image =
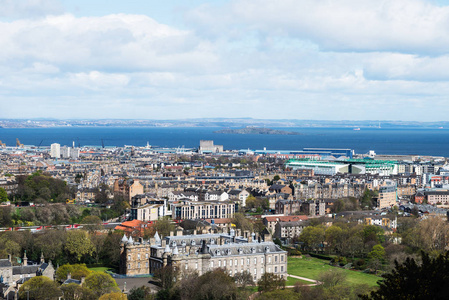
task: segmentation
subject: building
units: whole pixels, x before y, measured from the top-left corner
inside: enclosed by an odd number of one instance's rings
[[[397,198],[396,185],[388,185],[384,186],[380,186],[379,189],[379,193],[377,203],[377,208],[381,209],[386,208],[390,208],[395,205],[396,205],[397,201]]]
[[[161,218],[167,215],[167,212],[166,205],[162,204],[148,204],[134,208],[131,209],[130,217],[132,221],[136,219],[140,221],[146,222],[159,220]]]
[[[237,204],[233,202],[228,201],[218,202],[204,202],[180,201],[179,203],[175,203],[171,204],[171,208],[173,219],[183,220],[188,219],[211,219],[232,218],[237,210]]]
[[[51,158],[55,158],[58,159],[61,157],[60,148],[60,144],[56,143],[52,143],[54,144],[51,144],[50,154]]]
[[[133,197],[139,194],[143,194],[143,185],[138,181],[140,180],[127,179],[129,180],[122,179],[118,179],[114,181],[114,186],[113,190],[114,194],[119,194],[123,195],[124,199],[128,201],[131,203]]]
[[[245,207],[246,205],[246,201],[250,194],[247,190],[243,189],[244,190],[232,190],[228,192],[229,198],[230,200],[239,202],[240,206]]]
[[[280,239],[283,243],[285,243],[289,244],[293,238],[298,238],[305,227],[308,226],[308,222],[304,222],[300,220],[301,221],[283,222],[281,221],[276,223],[274,232],[273,237],[276,238]]]
[[[229,199],[229,195],[226,192],[222,191],[207,191],[205,194],[205,201],[225,201]]]
[[[218,153],[223,152],[223,146],[221,145],[214,145],[214,144],[213,140],[200,140],[200,144],[199,151],[200,154],[209,153]]]
[[[278,222],[292,222],[308,220],[308,217],[303,215],[289,216],[283,216],[280,215],[276,216],[267,216],[262,219],[263,223],[267,228],[270,233],[274,233],[275,231],[275,227]]]
[[[120,274],[133,275],[153,273],[164,266],[171,265],[181,272],[188,272],[195,271],[200,275],[217,268],[225,269],[231,276],[249,270],[256,282],[266,272],[276,274],[286,279],[287,273],[287,253],[272,242],[269,235],[265,235],[263,240],[253,233],[245,232],[244,236],[236,235],[234,230],[230,230],[230,233],[194,235],[183,235],[181,230],[177,236],[168,236],[161,239],[157,234],[151,243],[142,241],[135,242],[123,237],[121,244],[121,253]],[[147,267],[149,261],[149,269]]]

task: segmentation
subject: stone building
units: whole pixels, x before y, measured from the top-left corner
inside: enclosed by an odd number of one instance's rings
[[[233,229],[228,233],[217,233],[197,235],[183,235],[180,230],[177,236],[168,236],[161,239],[157,234],[151,243],[141,241],[137,243],[124,237],[121,244],[122,251],[120,270],[122,274],[132,275],[153,273],[164,266],[171,265],[181,272],[196,271],[200,275],[217,268],[223,268],[232,276],[245,270],[250,272],[253,276],[254,280],[258,280],[266,272],[275,274],[287,278],[287,253],[272,242],[270,235],[265,235],[263,241],[254,233],[245,232],[243,236],[237,236]],[[149,252],[149,259],[146,258]]]

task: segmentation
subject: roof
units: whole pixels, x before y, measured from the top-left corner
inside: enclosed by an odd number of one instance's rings
[[[13,275],[34,274],[38,271],[39,265],[31,265],[29,266],[13,266]]]
[[[302,215],[296,215],[294,216],[281,216],[265,217],[266,221],[269,222],[278,222],[276,221],[282,222],[286,222],[299,221],[308,220],[308,216]]]
[[[11,262],[7,259],[0,259],[0,268],[7,267],[8,267],[12,266]]]

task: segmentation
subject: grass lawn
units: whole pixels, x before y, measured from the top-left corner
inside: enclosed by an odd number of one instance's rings
[[[295,257],[288,257],[288,273],[292,275],[300,276],[312,279],[318,279],[319,274],[330,269],[335,267],[329,265],[329,261],[311,257],[305,257],[301,258]],[[350,284],[366,284],[370,286],[377,286],[377,281],[381,279],[381,277],[356,271],[342,269],[347,275],[347,279]]]
[[[299,279],[291,277],[288,277],[286,282],[286,286],[293,286],[296,282],[300,282],[304,284],[312,284],[312,282],[306,281]]]
[[[94,268],[89,268],[89,270],[94,271],[101,272],[105,272],[109,270],[111,268],[105,267],[92,267]]]

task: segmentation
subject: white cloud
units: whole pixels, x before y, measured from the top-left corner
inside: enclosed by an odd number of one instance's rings
[[[191,11],[186,20],[198,25],[198,32],[222,38],[224,33],[228,34],[233,39],[238,31],[258,30],[262,35],[275,36],[283,36],[312,41],[325,50],[344,51],[392,51],[412,53],[446,53],[449,43],[449,7],[436,5],[422,0],[381,0],[377,1],[367,0],[341,0],[337,1],[319,0],[235,0],[223,7],[203,6]]]

